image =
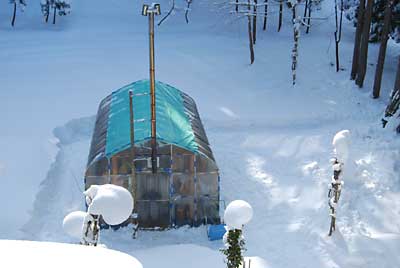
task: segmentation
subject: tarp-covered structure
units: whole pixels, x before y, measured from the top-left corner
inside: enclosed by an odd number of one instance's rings
[[[187,225],[198,225],[204,223],[219,224],[219,176],[218,169],[194,101],[191,97],[176,88],[161,82],[155,81],[156,103],[157,173],[152,173],[150,139],[151,141],[151,107],[150,84],[149,80],[142,80],[130,84],[118,89],[101,101],[98,111],[90,149],[85,177],[85,187],[89,189],[90,185],[110,183],[132,189],[132,160],[130,134],[130,119],[129,92],[133,91],[134,139],[134,147],[135,155],[134,160],[137,185],[136,196],[136,209],[139,216],[139,223],[142,228],[169,227]]]

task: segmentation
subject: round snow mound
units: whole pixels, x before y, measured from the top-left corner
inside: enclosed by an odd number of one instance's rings
[[[66,216],[65,217],[63,221],[63,229],[66,233],[72,237],[80,239],[82,238],[82,231],[85,215],[86,217],[87,213],[82,211],[75,211],[70,213]]]
[[[235,200],[230,203],[227,207],[224,214],[224,220],[226,224],[230,227],[237,229],[240,229],[252,219],[253,214],[253,210],[250,204],[245,201],[241,200]]]
[[[106,185],[96,186],[96,192],[88,208],[88,213],[96,215],[101,215],[106,223],[112,225],[117,225],[122,223],[129,218],[132,213],[133,209],[133,200],[132,196],[130,192],[124,188],[120,186],[109,184],[104,184]],[[84,193],[91,192],[91,187]]]

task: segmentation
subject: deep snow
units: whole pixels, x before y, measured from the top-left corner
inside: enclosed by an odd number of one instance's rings
[[[203,1],[194,1],[189,25],[185,24],[182,12],[178,12],[156,30],[156,77],[183,90],[192,96],[196,101],[221,172],[221,194],[227,202],[237,199],[247,200],[254,208],[254,217],[245,229],[247,256],[258,256],[268,267],[360,267],[367,268],[400,266],[400,235],[399,140],[391,130],[395,125],[389,123],[388,129],[380,129],[380,121],[389,92],[393,85],[398,49],[394,44],[390,44],[384,73],[382,99],[372,100],[370,96],[374,67],[369,67],[365,88],[360,90],[349,79],[354,28],[346,23],[341,44],[341,61],[345,71],[336,74],[332,65],[334,61],[333,25],[329,0],[325,0],[325,8],[320,15],[331,19],[316,22],[309,35],[302,33],[300,38],[298,80],[295,87],[291,86],[290,57],[292,34],[288,23],[291,14],[286,15],[283,31],[276,33],[276,13],[272,13],[266,33],[259,31],[256,48],[256,63],[249,67],[245,21],[237,20],[221,12],[208,12],[218,7]],[[102,0],[73,1],[73,14],[59,20],[56,26],[41,24],[38,2],[31,0],[24,16],[18,16],[16,29],[9,28],[10,6],[4,1],[0,3],[0,143],[0,178],[2,182],[0,202],[8,205],[0,216],[0,238],[74,242],[62,230],[62,218],[71,211],[84,209],[82,178],[87,158],[94,118],[90,116],[95,114],[100,100],[114,90],[128,83],[147,77],[147,20],[139,15],[141,3],[124,0],[113,2]],[[220,253],[221,241],[208,242],[205,227],[185,228],[163,232],[140,232],[138,240],[132,241],[129,229],[102,232],[100,240],[108,247],[126,252],[138,258],[145,267],[157,267],[154,253],[168,266],[186,267],[189,260],[194,267],[223,266]],[[332,238],[327,237],[329,222],[327,192],[332,172],[329,160],[333,155],[332,138],[341,129],[349,129],[352,134],[351,157],[338,210],[337,230]],[[374,65],[377,54],[377,45],[371,45],[369,63]],[[160,1],[164,12],[167,1]]]

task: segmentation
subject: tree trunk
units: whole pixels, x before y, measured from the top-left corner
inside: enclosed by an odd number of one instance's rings
[[[49,15],[50,11],[48,11],[45,17],[45,22],[48,23]]]
[[[311,13],[312,1],[310,1],[310,3],[308,5],[308,17],[307,21],[306,34],[308,34],[310,29],[311,17]]]
[[[239,1],[238,3],[239,0],[236,0],[235,9],[236,12],[238,12],[238,5]]]
[[[396,75],[396,79],[395,82],[394,87],[391,93],[390,101],[386,108],[385,113],[385,117],[390,117],[394,115],[397,111],[400,104],[400,94],[399,96],[400,88],[400,57],[399,57]],[[383,119],[383,126],[384,128],[387,122],[388,121]]]
[[[303,17],[306,17],[307,16],[307,12],[308,8],[309,0],[306,0],[305,2],[305,6],[304,13]]]
[[[358,72],[358,64],[360,48],[360,44],[361,40],[363,25],[363,20],[365,9],[365,0],[360,0],[360,3],[358,9],[357,18],[357,29],[356,27],[354,46],[352,64],[351,76],[351,80],[355,80]]]
[[[56,22],[56,7],[54,7],[53,20],[53,24],[57,23]]]
[[[387,0],[386,6],[385,8],[384,23],[382,31],[382,38],[380,46],[378,59],[376,69],[373,90],[373,98],[378,98],[380,94],[381,83],[382,79],[383,70],[385,59],[387,44],[389,36],[390,23],[391,19],[391,13],[392,0]]]
[[[250,14],[251,10],[250,0],[248,0],[248,13],[249,11],[248,18],[248,33],[249,39],[250,57],[250,63],[253,64],[254,60],[254,50],[252,36],[251,16]]]
[[[257,0],[254,0],[254,5],[253,10],[254,14],[253,19],[253,44],[256,44],[256,39],[257,23]]]
[[[343,0],[341,0],[340,13],[340,18],[338,17],[337,2],[336,0],[335,1],[335,14],[336,28],[334,36],[335,36],[335,42],[336,60],[336,70],[338,73],[340,69],[339,54],[339,44],[341,40],[342,25],[343,11]]]
[[[13,14],[12,21],[11,24],[13,28],[15,24],[16,14],[17,3],[15,1],[14,4],[14,9]]]
[[[363,87],[363,83],[364,81],[367,68],[368,48],[369,37],[371,21],[372,12],[372,8],[374,0],[367,0],[367,3],[364,15],[364,21],[362,34],[361,38],[360,51],[358,66],[358,70],[357,74],[356,83],[360,88]]]
[[[265,3],[264,12],[265,12],[264,15],[263,30],[265,31],[267,27],[267,21],[268,5],[268,0],[265,0],[264,3]]]
[[[280,0],[279,13],[279,17],[278,28],[278,32],[280,31],[282,24],[283,8],[283,0]]]
[[[396,74],[395,85],[394,84],[393,96],[395,92],[400,91],[400,58],[399,56],[398,66]]]
[[[296,81],[297,60],[298,56],[298,47],[299,35],[299,31],[297,23],[296,12],[296,6],[295,4],[292,8],[292,15],[293,25],[294,41],[294,45],[292,51],[292,84],[295,85]]]

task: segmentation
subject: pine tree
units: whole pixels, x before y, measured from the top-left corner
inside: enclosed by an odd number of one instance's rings
[[[221,251],[226,257],[227,268],[239,268],[240,266],[243,262],[243,258],[242,254],[245,249],[245,243],[244,239],[242,235],[242,230],[238,229],[232,229],[228,231],[225,243],[226,248],[225,249],[221,249]]]

